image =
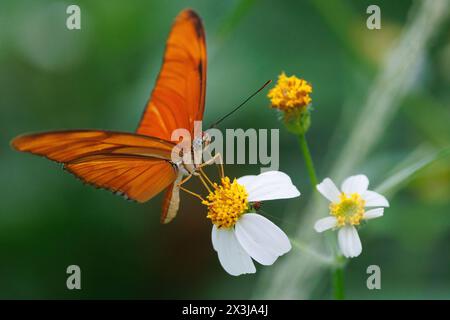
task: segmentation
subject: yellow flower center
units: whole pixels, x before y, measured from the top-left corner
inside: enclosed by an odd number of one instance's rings
[[[332,203],[330,206],[330,211],[331,215],[337,218],[339,228],[347,224],[355,225],[359,225],[363,217],[365,210],[364,211],[365,202],[358,193],[354,193],[348,196],[344,193],[341,193],[339,203]]]
[[[279,109],[283,111],[291,111],[295,109],[304,107],[311,103],[312,99],[309,95],[312,91],[312,87],[306,80],[300,79],[295,76],[287,77],[284,72],[279,75],[277,85],[269,91],[268,96],[271,101],[272,107]]]
[[[214,190],[210,192],[206,198],[207,199],[201,202],[208,207],[208,211],[207,218],[211,219],[212,223],[216,225],[219,228],[229,228],[233,227],[238,219],[249,209],[248,198],[248,194],[244,186],[239,184],[235,178],[232,183],[228,177],[221,178],[221,186],[214,182]]]

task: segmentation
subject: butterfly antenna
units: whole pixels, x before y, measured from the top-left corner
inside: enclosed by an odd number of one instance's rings
[[[221,122],[228,117],[234,113],[238,110],[243,106],[251,99],[261,91],[268,85],[273,81],[271,80],[269,80],[265,82],[263,86],[262,86],[256,91],[252,94],[240,104],[231,111],[212,124],[209,128],[209,129],[214,128]]]

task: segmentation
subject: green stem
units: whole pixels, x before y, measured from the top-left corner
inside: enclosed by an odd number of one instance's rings
[[[333,269],[332,273],[333,295],[336,300],[340,300],[344,299],[344,264],[341,260],[341,256],[336,256],[336,265]],[[302,151],[309,177],[310,183],[315,191],[318,183],[317,177],[315,171],[313,161],[310,153],[305,134],[299,134],[299,145]]]
[[[305,162],[307,169],[310,181],[311,184],[314,190],[315,190],[318,183],[314,167],[312,158],[310,153],[305,134],[300,134],[299,137],[299,144],[302,151]]]
[[[333,289],[333,293],[334,299],[339,300],[343,300],[344,298],[344,270],[343,266],[338,266],[340,267],[335,268],[332,273]]]

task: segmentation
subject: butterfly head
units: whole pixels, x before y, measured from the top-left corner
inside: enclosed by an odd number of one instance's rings
[[[193,141],[193,149],[196,150],[204,150],[211,142],[211,136],[206,132],[202,132],[201,136],[197,136]]]
[[[205,148],[211,143],[211,136],[205,131],[203,132],[202,133],[202,147]]]

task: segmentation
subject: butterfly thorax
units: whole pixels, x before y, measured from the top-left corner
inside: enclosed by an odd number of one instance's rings
[[[181,148],[179,152],[180,160],[173,162],[184,175],[191,174],[195,173],[197,171],[198,167],[202,162],[202,158],[203,152],[208,146],[211,142],[211,136],[205,132],[202,132],[202,135],[193,139],[189,154],[186,154],[182,148]]]

